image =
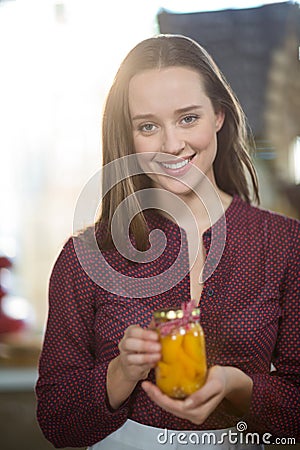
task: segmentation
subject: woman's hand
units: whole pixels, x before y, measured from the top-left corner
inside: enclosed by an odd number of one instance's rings
[[[150,329],[144,329],[137,325],[132,325],[127,328],[122,339],[119,344],[119,349],[120,353],[119,357],[119,363],[125,378],[131,381],[138,381],[147,378],[150,369],[154,367],[156,363],[160,360],[161,354],[160,355],[161,346],[158,340],[158,334],[154,331]]]
[[[155,331],[151,330],[151,323],[148,329],[144,329],[137,325],[130,326],[126,329],[123,337],[119,343],[119,348],[120,354],[109,363],[107,373],[107,392],[110,404],[115,410],[127,399],[134,389],[138,381],[147,378],[149,372],[161,358],[160,350],[161,346],[158,341],[158,335]]]
[[[216,408],[221,402],[225,398],[232,402],[242,413],[247,409],[251,398],[252,388],[252,379],[239,369],[234,367],[220,366],[214,366],[209,369],[207,380],[204,386],[184,400],[179,400],[173,399],[162,393],[158,387],[149,382],[143,382],[142,387],[152,400],[165,410],[181,418],[186,419],[196,424],[202,424]]]

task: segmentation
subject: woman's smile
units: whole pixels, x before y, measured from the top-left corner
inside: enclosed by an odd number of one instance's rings
[[[164,162],[159,163],[162,167],[166,174],[173,176],[178,176],[185,175],[191,167],[191,164],[196,154],[191,155],[193,156],[181,157],[179,157],[174,160],[168,160]]]
[[[146,167],[148,163],[149,174],[155,185],[179,195],[185,195],[191,191],[186,184],[180,180],[189,173],[192,167],[199,169],[198,176],[201,182],[203,172],[214,185],[213,163],[217,152],[217,141],[216,134],[223,125],[224,115],[222,111],[215,112],[211,102],[205,91],[204,84],[199,74],[190,68],[180,67],[171,67],[163,69],[153,69],[139,73],[132,78],[129,85],[129,106],[132,123],[133,137],[135,152],[144,157],[143,170],[147,173]],[[197,171],[193,170],[194,178]]]

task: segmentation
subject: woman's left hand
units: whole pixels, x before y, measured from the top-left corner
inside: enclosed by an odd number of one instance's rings
[[[207,380],[203,387],[188,397],[184,400],[177,400],[169,397],[161,392],[159,388],[153,384],[147,381],[142,383],[142,387],[148,395],[154,402],[167,411],[181,418],[186,419],[196,424],[202,424],[221,402],[226,397],[235,404],[235,398],[242,413],[246,409],[250,401],[252,389],[252,380],[243,372],[239,369],[234,367],[222,366],[217,365],[210,368],[208,372]]]

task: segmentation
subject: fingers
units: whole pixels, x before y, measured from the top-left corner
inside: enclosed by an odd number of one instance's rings
[[[119,343],[120,357],[120,361],[122,368],[122,370],[126,377],[130,379],[140,380],[146,378],[149,372],[161,358],[160,349],[161,351],[161,346],[158,341],[158,334],[154,331],[148,329],[144,329],[137,325],[131,325],[125,331],[123,337]]]
[[[173,399],[164,394],[160,391],[158,387],[149,382],[143,382],[142,387],[151,399],[153,401],[165,410],[181,418],[189,420],[194,423],[199,425],[203,423],[207,418],[215,409],[223,398],[219,395],[212,396],[211,398],[200,405],[195,403],[194,401],[190,401],[190,396],[185,400],[179,400]]]
[[[173,399],[163,394],[158,387],[149,382],[143,382],[142,387],[151,399],[162,408],[181,418],[187,419],[196,424],[202,424],[215,409],[217,407],[224,397],[224,389],[223,370],[220,366],[216,366],[212,369],[211,367],[206,384],[200,389],[188,397],[184,400],[179,400]]]
[[[208,378],[206,382],[203,387],[194,393],[189,396],[186,400],[187,406],[196,406],[194,405],[200,406],[210,401],[210,400],[218,395],[222,395],[223,390],[223,386],[222,381],[218,379]]]
[[[186,411],[183,404],[184,402],[180,400],[173,399],[162,393],[158,387],[151,383],[147,381],[142,383],[142,387],[150,398],[154,402],[159,406],[165,410],[181,418],[190,420],[188,417],[192,415]]]
[[[149,367],[147,368],[153,368],[155,365],[160,359],[160,353],[128,353],[127,356],[127,361],[128,365],[137,365],[141,366],[144,365]]]
[[[129,338],[123,338],[120,342],[119,346],[120,350],[127,352],[152,353],[154,352],[159,353],[161,348],[160,344],[156,342],[133,338],[127,337]]]
[[[159,353],[161,348],[160,344],[158,342],[158,336],[156,332],[151,330],[143,329],[141,327],[133,325],[127,328],[122,339],[119,344],[119,350],[129,353],[133,352],[144,353]]]
[[[124,335],[141,339],[149,340],[158,341],[158,334],[155,330],[145,329],[143,328],[138,325],[130,325],[125,331]]]
[[[177,400],[173,399],[166,395],[162,393],[158,387],[152,383],[147,381],[146,381],[142,383],[142,387],[151,399],[156,402],[159,406],[163,407],[164,409],[168,411],[170,410],[174,411],[175,410],[179,411],[180,407],[180,404],[184,403],[180,400]]]

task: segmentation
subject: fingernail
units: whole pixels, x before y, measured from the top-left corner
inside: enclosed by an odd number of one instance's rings
[[[186,407],[189,407],[193,405],[193,400],[189,398],[187,398],[184,402]]]

